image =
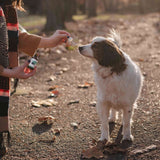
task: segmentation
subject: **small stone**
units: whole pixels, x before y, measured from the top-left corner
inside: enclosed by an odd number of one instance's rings
[[[72,122],[71,125],[74,129],[77,129],[78,128],[78,124],[74,122]]]
[[[76,104],[74,103],[79,103],[79,100],[75,100],[70,102],[66,105]]]
[[[158,67],[160,66],[160,63],[155,63],[155,66]]]
[[[96,101],[94,101],[90,103],[89,106],[97,107],[96,106]]]
[[[55,75],[62,75],[63,73],[63,71],[58,71],[60,72],[56,72]]]
[[[151,58],[153,59],[157,59],[158,56],[156,55],[152,55]]]
[[[50,76],[48,80],[46,81],[50,82],[48,81],[53,81],[57,78],[54,76]]]
[[[51,93],[48,98],[56,98],[58,96],[56,95],[52,93]]]
[[[143,76],[146,77],[147,75],[147,73],[145,72],[143,72]]]
[[[70,69],[66,68],[63,68],[62,71],[64,72],[66,72]]]
[[[55,51],[59,54],[63,53],[62,52],[62,51],[58,49]]]
[[[154,91],[150,91],[151,95],[152,94],[156,93]]]

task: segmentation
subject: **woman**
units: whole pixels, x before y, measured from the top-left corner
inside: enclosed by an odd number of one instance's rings
[[[24,65],[18,67],[18,51],[22,51],[31,56],[34,54],[37,48],[45,48],[54,47],[64,42],[70,34],[67,32],[59,30],[57,31],[51,36],[47,38],[25,33],[20,32],[18,26],[18,21],[17,17],[16,8],[20,10],[24,10],[21,5],[22,1],[23,0],[0,0],[0,156],[3,156],[6,152],[6,148],[4,145],[3,134],[6,133],[8,134],[8,141],[10,139],[8,120],[9,95],[9,78],[13,77],[16,78],[20,78],[25,79],[30,77],[34,75],[36,71],[36,69],[29,73],[25,73],[24,70],[26,66],[27,68],[28,63],[27,61]]]

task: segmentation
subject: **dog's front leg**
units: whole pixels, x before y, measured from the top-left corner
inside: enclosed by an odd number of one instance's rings
[[[133,136],[131,134],[131,123],[132,113],[132,109],[126,109],[126,107],[123,111],[123,131],[122,132],[123,136],[123,140],[128,140],[132,141],[133,140]]]
[[[109,114],[109,110],[105,103],[101,102],[98,102],[96,108],[97,106],[97,111],[98,113],[102,124],[101,125],[101,135],[100,139],[101,141],[106,140],[108,141],[109,139],[109,124],[108,120]]]
[[[109,122],[111,123],[116,121],[116,110],[112,108],[111,110],[110,108],[110,113]]]

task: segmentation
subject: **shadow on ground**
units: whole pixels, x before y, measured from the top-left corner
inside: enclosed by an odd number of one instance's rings
[[[121,126],[118,132],[118,134],[114,142],[109,142],[103,141],[105,142],[99,141],[97,142],[96,146],[94,146],[88,149],[82,153],[82,155],[81,160],[88,160],[86,159],[95,160],[99,159],[112,160],[126,160],[128,155],[128,150],[132,144],[132,142],[130,141],[122,141],[122,126]],[[109,124],[110,130],[110,134],[111,134],[115,127],[115,123],[111,123]],[[93,154],[93,158],[92,156]]]
[[[49,131],[52,127],[52,124],[47,125],[46,123],[41,123],[43,124],[35,124],[32,128],[33,133],[35,133],[39,135],[40,135],[45,132]]]

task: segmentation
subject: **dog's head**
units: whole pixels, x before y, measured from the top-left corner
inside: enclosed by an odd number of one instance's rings
[[[125,59],[122,52],[115,43],[110,40],[103,37],[95,37],[90,44],[84,45],[79,47],[79,51],[81,55],[91,58],[94,60],[95,60],[99,63],[98,64],[104,67],[111,67],[111,71],[114,72],[115,72],[118,74],[122,72],[126,68]]]

